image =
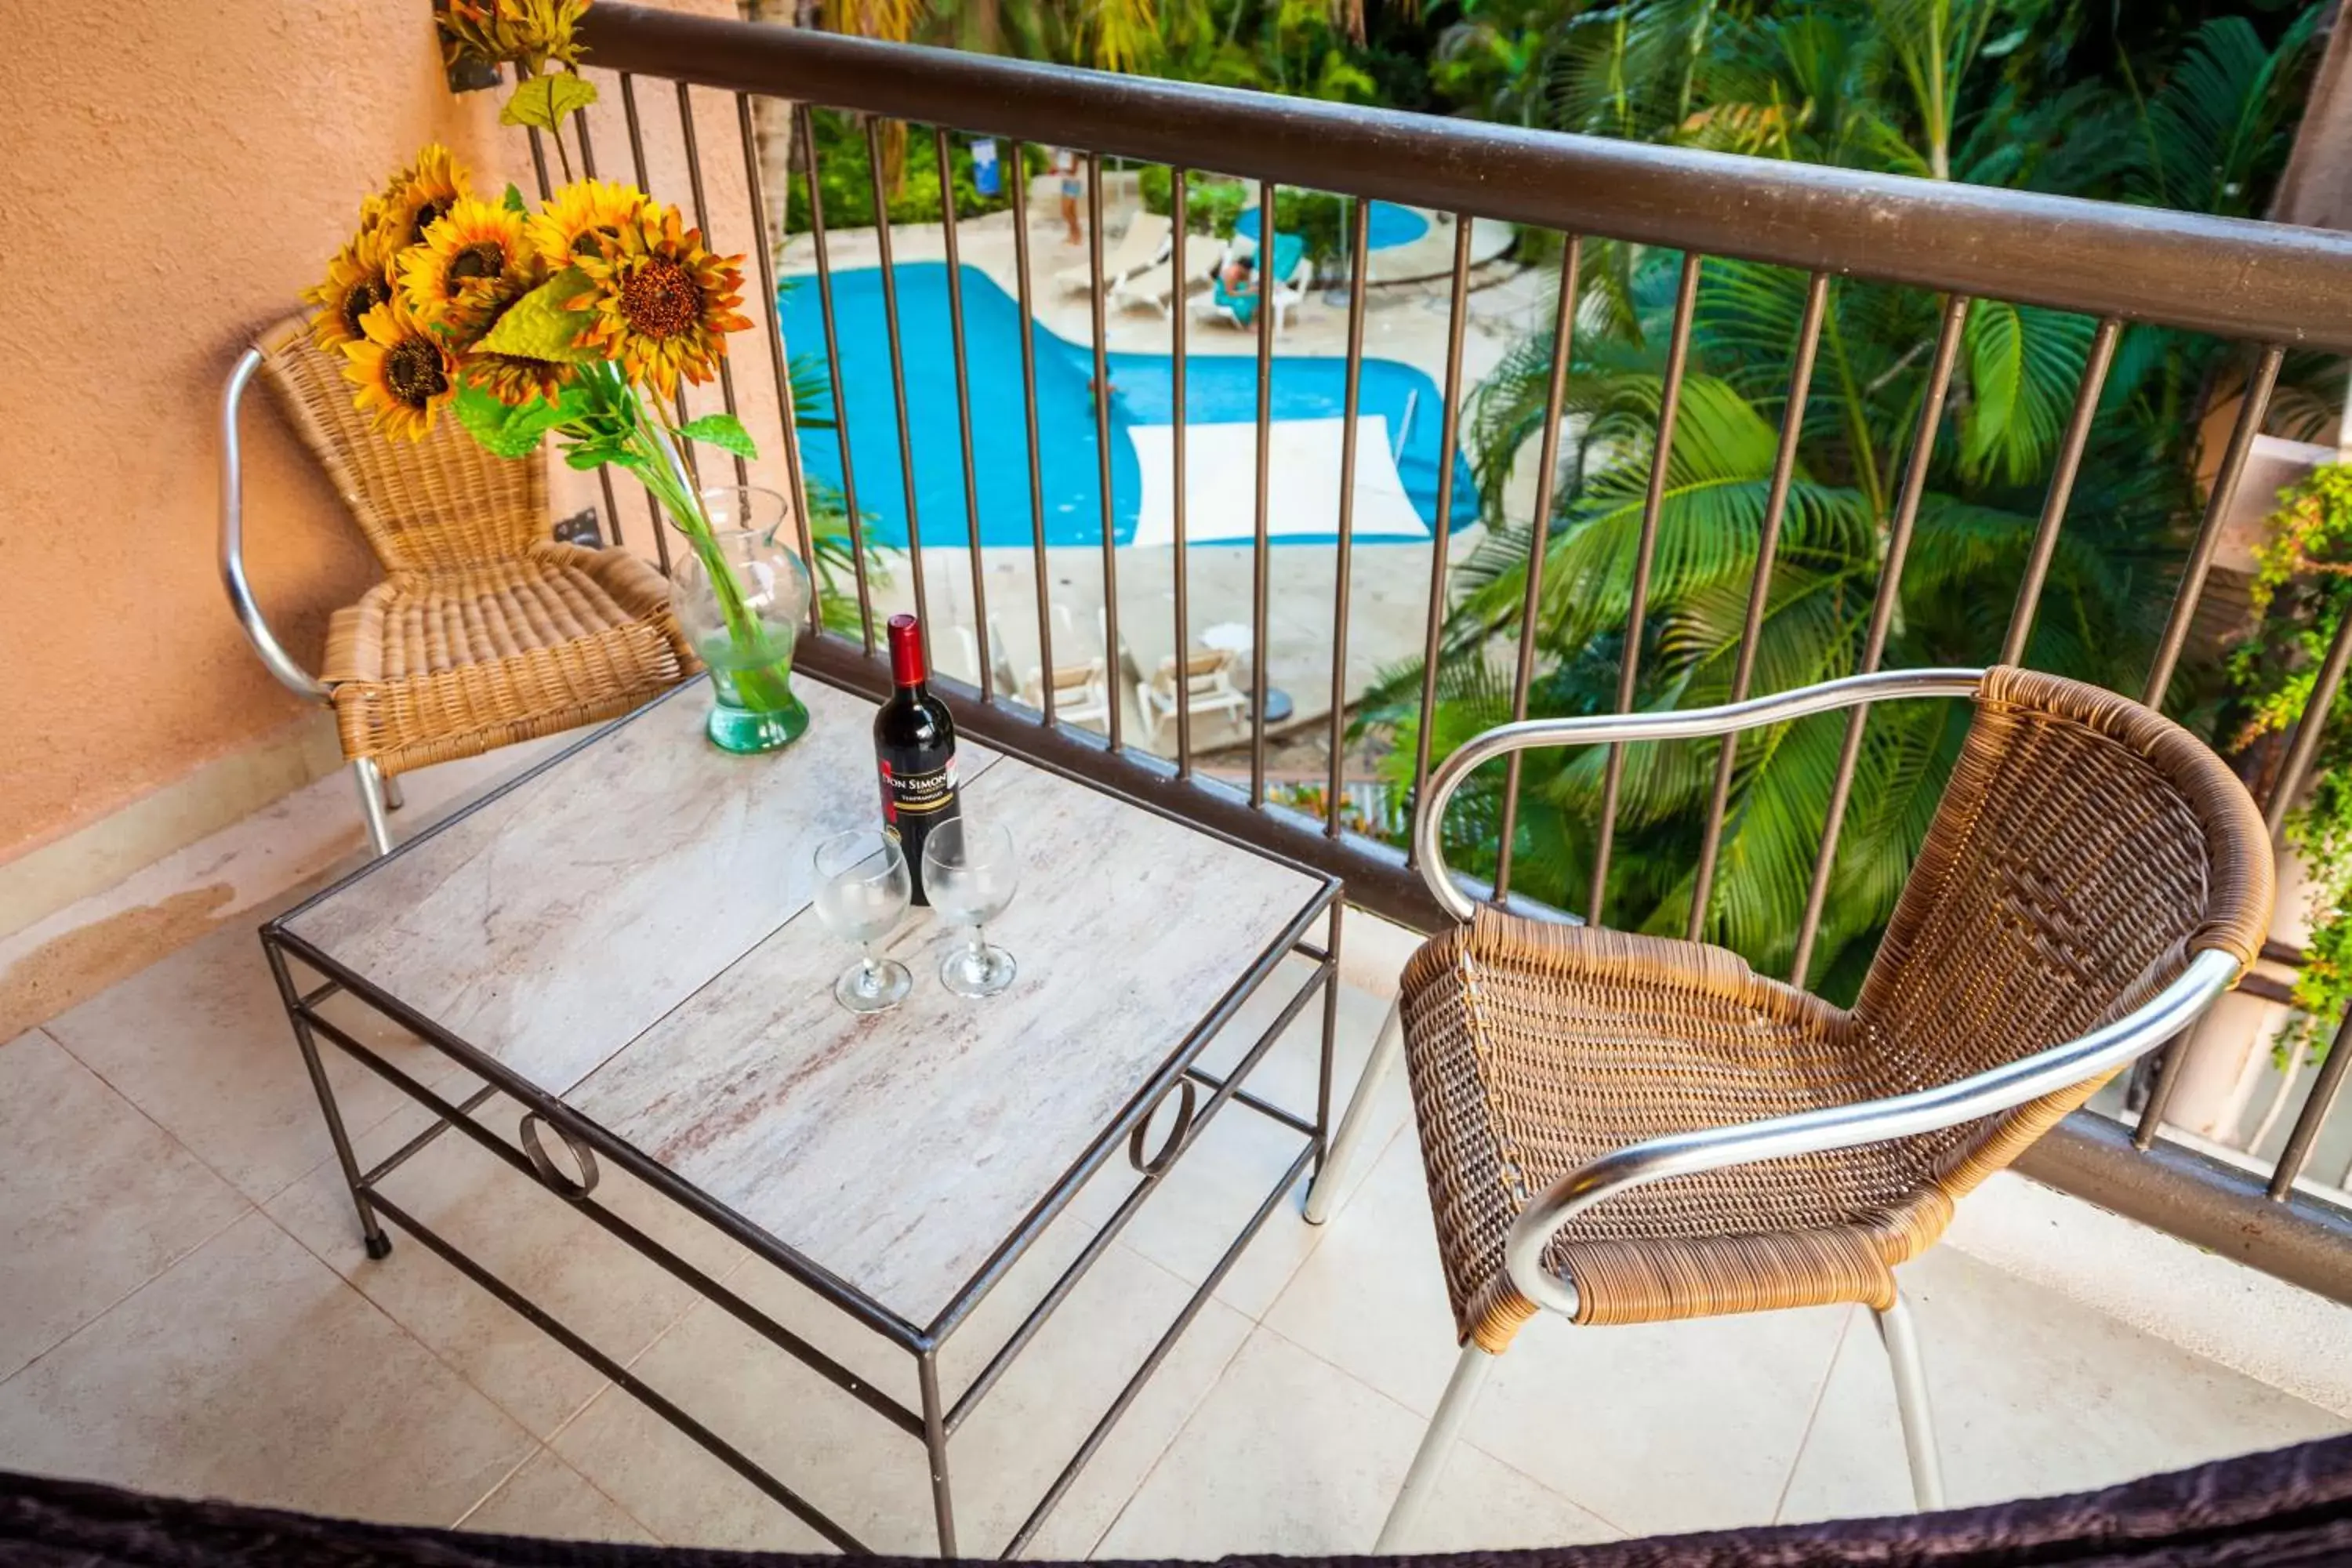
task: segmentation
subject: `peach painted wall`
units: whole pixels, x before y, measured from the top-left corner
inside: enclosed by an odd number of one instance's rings
[[[496,127],[497,92],[453,98],[440,75],[429,0],[205,0],[201,5],[11,6],[0,84],[11,124],[0,166],[0,863],[280,730],[303,706],[268,678],[242,638],[216,580],[217,408],[223,376],[253,331],[291,310],[353,220],[359,198],[430,138],[448,141],[487,185],[531,177],[518,134]],[[328,614],[362,591],[375,569],[332,493],[257,386],[245,416],[248,563],[263,605],[298,658],[315,668]],[[719,244],[743,250],[751,240],[732,103],[706,94],[698,113]],[[655,193],[681,201],[674,89],[647,83]],[[770,368],[747,333],[737,369],[754,430],[775,428]],[[604,174],[628,175],[617,113],[599,120]],[[729,0],[691,0],[683,8],[730,14]],[[642,510],[624,517],[646,543]]]

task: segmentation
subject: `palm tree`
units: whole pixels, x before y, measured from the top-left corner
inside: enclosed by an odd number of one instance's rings
[[[2153,96],[2038,92],[2017,81],[1981,82],[1982,64],[2011,50],[2001,0],[1837,0],[1786,15],[1706,0],[1642,0],[1580,14],[1551,43],[1545,112],[1567,127],[1942,177],[2245,203],[2283,153],[2279,89],[2307,37],[2308,17],[2257,60],[2241,24],[2210,23]],[[1729,697],[1808,281],[1801,274],[1719,257],[1701,265],[1678,426],[1668,459],[1642,647],[1623,645],[1682,257],[1601,242],[1587,246],[1565,401],[1570,432],[1559,501],[1544,524],[1532,713],[1609,711],[1627,658],[1637,660],[1636,706],[1669,710]],[[1939,302],[1913,291],[1843,281],[1831,288],[1756,652],[1755,689],[1769,691],[1859,668],[1927,385]],[[2088,318],[1981,300],[1969,309],[1948,413],[1933,448],[1884,655],[1887,664],[1984,664],[2001,648],[2058,442],[2095,333]],[[2122,333],[2025,656],[2029,663],[2129,689],[2161,625],[2184,526],[2196,519],[2189,411],[2235,362],[2219,344],[2152,328]],[[1692,928],[1773,973],[1789,973],[1810,893],[1845,721],[1828,717],[1748,735],[1738,749],[1717,877],[1695,925],[1698,839],[1715,789],[1715,745],[1643,745],[1628,751],[1605,900],[1610,923],[1679,935]],[[1554,342],[1548,331],[1522,341],[1473,396],[1467,423],[1490,533],[1456,574],[1431,739],[1435,756],[1512,711],[1496,655],[1517,640],[1532,526],[1503,515],[1503,485],[1543,423]],[[1806,980],[1835,994],[1856,984],[1924,834],[1967,722],[1957,709],[1904,705],[1874,714],[1865,731]],[[1604,758],[1591,752],[1529,756],[1513,855],[1515,888],[1569,909],[1587,904]],[[1461,865],[1492,868],[1500,819],[1500,777],[1466,791],[1447,835]],[[1393,732],[1396,777],[1410,777],[1420,672],[1402,669],[1364,717]]]

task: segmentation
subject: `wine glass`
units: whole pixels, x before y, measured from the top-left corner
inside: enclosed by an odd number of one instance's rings
[[[838,977],[833,992],[842,1005],[856,1013],[880,1013],[897,1005],[911,988],[911,973],[903,963],[877,955],[874,944],[896,928],[909,905],[911,889],[909,868],[898,841],[878,828],[857,828],[835,835],[817,846],[814,858],[815,876],[814,904],[824,925],[835,935],[862,946],[863,959]]]
[[[1000,916],[1012,901],[1018,885],[1019,868],[1010,833],[1001,826],[957,818],[931,827],[922,847],[924,889],[930,905],[944,921],[971,926],[970,942],[947,956],[940,968],[940,983],[952,993],[974,998],[993,995],[1009,986],[1018,972],[1013,955],[985,942],[984,923]]]

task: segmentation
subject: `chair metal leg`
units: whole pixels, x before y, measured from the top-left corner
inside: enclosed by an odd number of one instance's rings
[[[383,801],[387,811],[399,811],[404,805],[404,795],[399,778],[393,775],[383,775],[381,782]]]
[[[1472,1409],[1496,1357],[1474,1342],[1464,1345],[1454,1370],[1373,1549],[1378,1555],[1397,1553],[1434,1492],[1451,1450]]]
[[[1888,1356],[1916,1505],[1922,1512],[1944,1508],[1945,1495],[1928,1394],[1916,1332],[1906,1304],[1898,1295],[1891,1306],[1875,1313],[1878,1330]]]
[[[1308,1192],[1303,1215],[1309,1224],[1323,1225],[1334,1209],[1350,1167],[1367,1133],[1379,1089],[1401,1054],[1402,1041],[1401,1001],[1391,1007],[1333,1142]]]
[[[391,852],[394,843],[387,821],[385,802],[383,792],[384,780],[373,758],[353,759],[352,765],[369,841],[375,855],[381,857]]]

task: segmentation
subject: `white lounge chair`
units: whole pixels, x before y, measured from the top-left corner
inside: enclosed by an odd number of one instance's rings
[[[1248,712],[1248,696],[1234,686],[1233,677],[1239,658],[1231,649],[1198,649],[1184,659],[1182,674],[1190,712],[1195,721],[1206,714],[1226,712],[1243,720]],[[1157,745],[1162,724],[1177,713],[1179,667],[1175,655],[1161,658],[1150,678],[1137,682],[1137,701],[1147,731],[1147,743]]]
[[[1080,661],[1069,657],[1079,642],[1076,618],[1066,605],[1056,602],[1051,606],[1055,626],[1055,648],[1062,660],[1049,672],[1033,664],[1021,686],[1022,701],[1042,710],[1048,680],[1051,684],[1056,719],[1076,723],[1108,723],[1114,689],[1103,640],[1097,640],[1094,653]],[[1106,618],[1098,610],[1097,617],[1099,634]]]
[[[1103,275],[1106,289],[1111,289],[1159,264],[1171,248],[1170,219],[1164,216],[1138,210],[1112,251],[1105,257]],[[1082,262],[1058,270],[1055,281],[1064,291],[1085,292],[1092,287],[1091,263]]]
[[[1314,277],[1313,259],[1303,252],[1287,275],[1274,281],[1265,297],[1275,314],[1276,331],[1286,331],[1291,311],[1302,300]],[[1255,331],[1255,321],[1245,321],[1234,309],[1219,300],[1215,289],[1194,303],[1195,313],[1202,320],[1221,321],[1244,331]],[[1254,256],[1256,246],[1246,237],[1235,237],[1212,275],[1213,279],[1223,273],[1226,262],[1235,256]]]

